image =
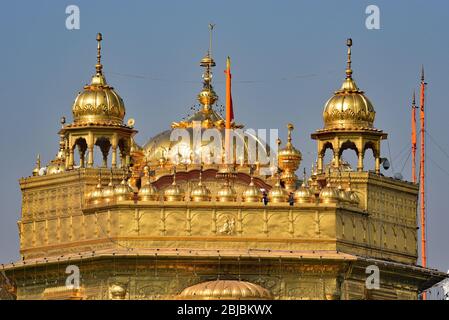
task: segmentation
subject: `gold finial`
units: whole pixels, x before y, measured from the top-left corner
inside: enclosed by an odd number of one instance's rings
[[[307,180],[306,173],[306,169],[304,166],[303,171],[303,181],[302,186],[306,186],[307,185],[307,181],[306,178]]]
[[[202,184],[202,166],[201,166],[199,174],[199,181],[198,186],[201,186]]]
[[[213,88],[212,83],[212,72],[211,68],[216,66],[214,59],[212,57],[212,31],[215,25],[209,24],[210,35],[210,39],[209,48],[207,53],[205,57],[200,61],[200,66],[206,69],[203,74],[203,87],[202,91],[198,94],[198,100],[203,107],[204,110],[208,111],[213,104],[217,101],[218,97]]]
[[[37,154],[36,160],[36,164],[35,167],[32,172],[33,176],[38,176],[39,174],[40,168],[41,170],[41,165],[40,154]]]
[[[280,147],[282,142],[280,138],[277,138],[276,143],[277,143],[278,151],[277,149],[278,154],[277,159],[277,171],[279,171],[279,163],[280,165],[279,157]]]
[[[97,188],[101,188],[102,186],[102,182],[101,171],[99,171],[98,180]]]
[[[215,26],[215,24],[209,23],[208,28],[209,26],[209,48],[208,52],[209,56],[212,56],[212,42],[213,34],[213,30]]]
[[[329,164],[328,171],[328,176],[327,185],[325,186],[330,187],[331,185],[331,168]]]
[[[293,124],[289,123],[287,126],[288,129],[287,146],[290,147],[292,146],[291,140],[292,142],[292,132],[294,128]]]
[[[102,34],[100,33],[98,33],[96,38],[97,42],[97,58],[96,71],[98,75],[101,75],[102,73],[102,69],[103,67],[101,63],[101,48]]]
[[[173,180],[172,185],[176,185],[176,166],[173,166]]]
[[[346,78],[348,79],[352,78],[351,57],[351,56],[352,39],[348,38],[346,44],[348,48],[347,55],[347,61]]]

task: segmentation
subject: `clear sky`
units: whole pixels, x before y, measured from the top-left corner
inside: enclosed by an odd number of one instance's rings
[[[18,258],[18,239],[16,222],[20,215],[21,198],[18,179],[31,174],[37,153],[41,153],[43,164],[47,163],[57,153],[59,120],[63,114],[71,120],[71,105],[76,95],[90,79],[96,59],[95,33],[103,32],[103,64],[107,78],[125,100],[128,117],[135,118],[139,133],[136,140],[140,144],[187,114],[201,86],[201,69],[198,65],[208,46],[208,22],[216,23],[213,52],[217,65],[215,69],[215,89],[224,98],[224,77],[225,59],[228,55],[232,57],[233,93],[236,121],[252,128],[280,128],[284,137],[288,121],[295,124],[294,143],[304,154],[303,166],[309,168],[316,155],[315,145],[309,134],[322,126],[321,114],[324,103],[343,81],[346,57],[345,39],[353,37],[353,60],[354,78],[373,103],[377,112],[376,126],[389,133],[389,142],[383,143],[383,155],[392,160],[393,168],[384,173],[400,172],[410,181],[410,159],[406,160],[410,150],[410,102],[413,88],[418,88],[421,63],[425,65],[428,87],[427,120],[428,140],[427,189],[429,265],[445,271],[449,270],[449,214],[448,209],[449,191],[449,43],[448,38],[449,2],[436,0],[359,1],[205,1],[49,1],[2,1],[0,13],[0,97],[2,122],[0,128],[1,165],[0,194],[0,262],[9,262]],[[365,9],[370,3],[380,7],[380,30],[368,30],[365,26]],[[80,30],[67,30],[65,8],[72,4],[80,6]]]

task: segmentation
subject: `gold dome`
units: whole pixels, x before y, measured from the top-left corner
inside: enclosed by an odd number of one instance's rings
[[[102,202],[103,200],[103,188],[101,182],[101,178],[99,175],[98,182],[95,188],[89,195],[89,201],[94,204],[98,204]]]
[[[288,138],[286,146],[278,152],[279,167],[284,170],[289,169],[296,171],[300,164],[302,157],[301,152],[294,147],[292,143],[291,133],[294,128],[293,124],[288,124]]]
[[[289,196],[288,197],[288,192],[283,188],[282,188],[280,184],[280,180],[278,179],[274,187],[269,191],[268,196],[270,201],[274,203],[279,203],[286,202]]]
[[[348,193],[349,201],[353,204],[358,204],[360,203],[360,199],[356,192],[352,190],[351,185],[351,179],[349,175],[349,179],[348,188],[346,190],[347,195]]]
[[[115,187],[113,184],[112,171],[111,174],[110,181],[106,188],[103,189],[103,197],[105,201],[106,202],[108,203],[113,201],[115,196]]]
[[[209,281],[197,284],[187,288],[182,291],[179,296],[180,299],[210,300],[219,300],[223,299],[230,300],[251,300],[272,299],[271,293],[266,289],[256,284],[250,282],[234,280],[217,280],[213,281]]]
[[[250,183],[247,188],[243,191],[242,196],[242,200],[245,202],[260,202],[262,197],[262,193],[260,189],[256,186],[255,185],[253,180],[253,176],[251,176],[251,180]]]
[[[373,128],[373,124],[375,117],[375,111],[373,106],[369,99],[365,96],[363,91],[359,90],[352,76],[351,61],[351,52],[352,40],[348,39],[347,43],[348,49],[348,59],[347,64],[346,77],[340,90],[336,91],[333,96],[326,102],[323,113],[323,118],[325,126],[325,129],[346,129],[369,128]]]
[[[134,191],[130,185],[128,183],[124,175],[120,185],[116,186],[114,192],[116,200],[119,201],[132,200],[134,197]]]
[[[184,195],[185,195],[184,191],[181,187],[176,184],[176,173],[174,173],[173,177],[173,181],[172,185],[167,188],[164,192],[164,197],[165,201],[173,202],[174,201],[183,201],[184,199]]]
[[[285,147],[278,152],[278,161],[279,167],[282,171],[281,178],[285,185],[286,190],[292,192],[296,189],[297,179],[295,172],[299,167],[302,157],[301,152],[294,147],[292,143],[292,139],[291,134],[294,127],[292,124],[288,124],[288,137],[287,142]],[[278,140],[279,145],[281,140]]]
[[[125,114],[125,106],[121,97],[114,91],[113,87],[108,85],[102,71],[101,56],[101,42],[102,38],[101,34],[97,34],[98,48],[98,53],[97,57],[98,61],[96,67],[96,74],[93,76],[90,84],[85,86],[83,91],[79,93],[74,102],[72,109],[74,123],[83,125],[92,124],[122,125]]]
[[[222,202],[235,202],[237,197],[237,194],[235,190],[230,184],[228,179],[226,179],[225,182],[222,187],[218,190],[217,195],[217,201]]]
[[[351,202],[350,195],[347,191],[343,189],[341,185],[340,184],[337,188],[338,193],[340,201],[347,202]]]
[[[159,194],[157,190],[153,185],[150,180],[149,172],[149,168],[145,165],[144,171],[146,180],[145,183],[140,189],[138,193],[138,199],[141,201],[158,201],[159,199]]]
[[[338,202],[340,197],[337,189],[331,186],[330,182],[328,182],[326,186],[320,191],[319,196],[319,197],[323,204],[324,203],[336,203]]]
[[[307,184],[305,169],[304,170],[303,184],[294,192],[294,199],[296,203],[301,203],[299,204],[315,202],[314,201],[315,199],[315,195]]]
[[[202,180],[202,172],[200,171],[199,181],[196,187],[194,187],[190,194],[191,200],[195,202],[210,201],[211,199],[211,191],[208,189],[206,185],[203,185]]]

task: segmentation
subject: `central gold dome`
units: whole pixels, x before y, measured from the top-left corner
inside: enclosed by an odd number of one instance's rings
[[[108,85],[102,72],[101,55],[101,44],[102,36],[100,33],[97,35],[98,47],[96,70],[96,74],[93,76],[90,84],[85,86],[83,91],[79,93],[74,102],[72,107],[72,111],[74,123],[83,125],[92,124],[122,125],[125,114],[125,106],[122,99],[114,90],[114,88]]]
[[[323,118],[325,126],[325,129],[348,129],[369,128],[373,128],[373,124],[375,117],[375,111],[373,106],[369,99],[365,96],[363,91],[359,90],[352,76],[351,61],[351,52],[352,40],[348,39],[347,43],[348,49],[348,57],[346,73],[346,78],[343,83],[340,90],[336,91],[332,97],[326,102],[323,113]]]

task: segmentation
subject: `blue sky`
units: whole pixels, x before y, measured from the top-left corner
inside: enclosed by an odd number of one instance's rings
[[[18,242],[16,222],[19,218],[21,201],[18,179],[31,173],[38,152],[45,164],[57,153],[59,120],[62,115],[71,118],[71,103],[93,73],[96,56],[95,34],[103,32],[103,64],[107,78],[125,100],[128,117],[135,118],[138,131],[137,142],[143,144],[153,135],[168,128],[170,123],[184,117],[194,103],[201,86],[201,69],[198,65],[208,46],[208,22],[216,23],[213,52],[217,63],[215,71],[215,89],[224,98],[224,71],[226,55],[232,56],[233,94],[236,120],[252,128],[280,128],[283,136],[287,122],[295,123],[294,142],[304,155],[303,166],[309,168],[315,157],[315,144],[309,134],[322,126],[321,112],[324,104],[334,90],[338,89],[344,76],[346,54],[345,39],[353,37],[353,60],[354,78],[373,103],[377,112],[376,126],[389,133],[388,143],[383,143],[383,155],[391,159],[395,170],[410,180],[410,159],[406,162],[409,149],[410,126],[409,107],[413,88],[418,88],[420,65],[425,64],[428,87],[427,114],[428,142],[427,189],[429,265],[444,270],[449,269],[448,234],[449,216],[447,208],[449,184],[449,129],[447,125],[449,93],[449,42],[447,38],[449,15],[449,1],[233,1],[18,1],[2,3],[0,14],[0,38],[2,42],[0,53],[0,98],[3,121],[0,127],[1,164],[0,197],[1,204],[0,243],[0,262],[8,262],[18,258]],[[65,26],[65,7],[71,4],[79,5],[81,13],[81,29],[69,31]],[[375,3],[380,9],[380,30],[368,30],[365,26],[365,7]]]

